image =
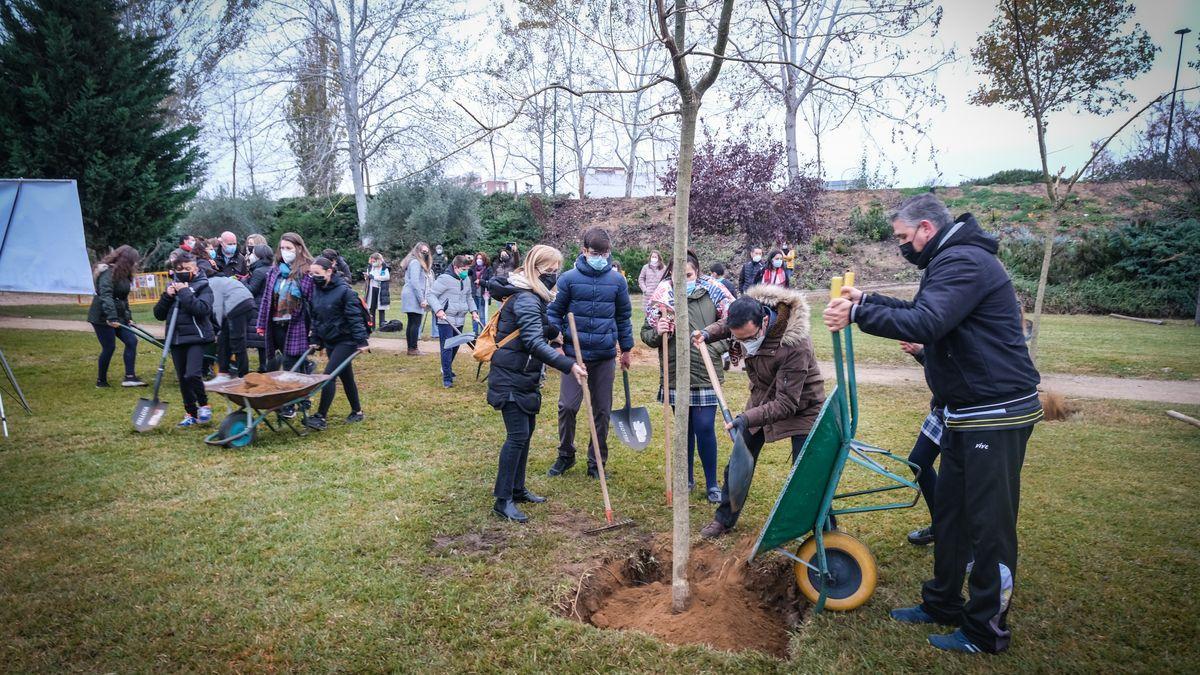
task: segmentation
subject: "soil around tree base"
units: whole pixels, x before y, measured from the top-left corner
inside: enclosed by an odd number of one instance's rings
[[[689,610],[677,614],[672,611],[671,572],[671,550],[669,537],[663,537],[624,556],[608,560],[583,573],[573,595],[559,606],[568,617],[605,629],[641,631],[673,644],[702,644],[725,651],[754,650],[786,660],[790,633],[802,617],[802,601],[796,589],[791,563],[774,556],[745,564],[754,540],[746,538],[727,551],[708,541],[694,546],[689,561],[692,601]]]

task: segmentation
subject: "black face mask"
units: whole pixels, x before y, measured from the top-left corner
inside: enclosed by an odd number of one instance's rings
[[[322,278],[322,282],[323,286],[328,287],[333,284],[334,279],[334,275],[331,274],[330,276]]]
[[[557,283],[558,273],[544,273],[539,275],[539,279],[548,289],[552,287]]]
[[[899,246],[900,253],[905,260],[914,265],[918,264],[922,252],[915,251],[912,242],[907,242]]]
[[[176,271],[172,274],[176,282],[188,283],[192,281],[194,277],[193,273],[189,271]]]

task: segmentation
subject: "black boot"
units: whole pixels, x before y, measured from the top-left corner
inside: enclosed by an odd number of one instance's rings
[[[553,477],[560,476],[572,467],[574,466],[575,462],[574,458],[560,456],[556,460],[552,467],[548,470],[547,475]]]
[[[547,502],[546,498],[538,495],[527,489],[520,491],[514,491],[513,497],[512,501],[516,503],[534,503],[538,504]]]
[[[493,508],[493,512],[499,517],[519,523],[526,523],[529,519],[524,513],[519,510],[513,500],[501,500],[497,499]]]

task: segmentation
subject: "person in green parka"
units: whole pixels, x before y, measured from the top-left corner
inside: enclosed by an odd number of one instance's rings
[[[123,327],[133,324],[128,298],[140,256],[136,248],[123,244],[103,258],[94,268],[95,293],[88,312],[87,320],[91,324],[101,346],[101,351],[98,358],[97,388],[109,387],[107,374],[116,346],[116,339],[123,343],[124,378],[121,385],[125,387],[137,387],[147,385],[135,373],[137,338],[133,333]]]
[[[698,449],[705,478],[707,499],[712,503],[721,503],[722,494],[717,475],[717,442],[714,425],[718,403],[716,393],[698,348],[693,345],[691,350],[688,437],[688,462],[689,486],[694,488],[694,458]],[[641,340],[650,347],[660,351],[665,336],[667,337],[670,381],[674,385],[676,369],[675,341],[669,338],[676,330],[674,320],[673,263],[669,263],[656,290],[650,294],[646,318],[641,331]],[[700,276],[701,266],[695,254],[689,251],[687,257],[687,291],[689,334],[719,320],[724,315],[728,302],[728,295],[711,280]],[[729,347],[725,341],[706,344],[711,359],[718,364]],[[677,401],[674,388],[669,390],[669,402],[674,406]],[[663,388],[660,371],[660,388],[657,400],[662,401]],[[716,369],[718,380],[723,382],[723,370]]]

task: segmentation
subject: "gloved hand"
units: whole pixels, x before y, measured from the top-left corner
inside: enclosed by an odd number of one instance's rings
[[[746,434],[748,427],[748,421],[744,414],[740,414],[736,416],[731,424],[726,426],[730,431],[739,434]]]

